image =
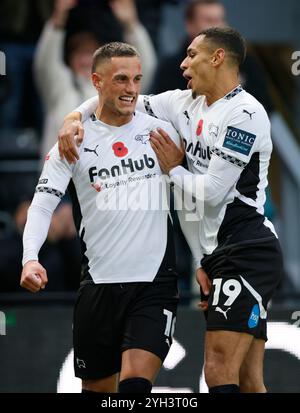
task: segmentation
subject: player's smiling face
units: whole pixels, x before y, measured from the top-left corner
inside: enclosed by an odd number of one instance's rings
[[[193,97],[195,98],[199,95],[205,95],[210,88],[210,86],[213,82],[214,73],[212,65],[213,54],[211,49],[207,41],[205,41],[205,36],[201,35],[195,38],[190,45],[187,50],[187,56],[181,64],[181,68],[183,71],[183,75],[188,81],[187,87],[192,90]]]
[[[115,115],[122,116],[130,116],[134,113],[137,101],[140,91],[142,75],[141,70],[141,63],[139,57],[113,57],[99,68],[99,88],[103,109],[106,113],[110,112]]]

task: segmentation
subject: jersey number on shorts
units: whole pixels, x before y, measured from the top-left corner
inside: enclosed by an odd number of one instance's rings
[[[241,283],[235,279],[230,279],[225,281],[222,286],[223,279],[221,278],[217,278],[213,280],[213,284],[215,288],[213,299],[212,306],[214,306],[218,305],[220,292],[221,292],[221,286],[222,288],[222,293],[229,298],[226,301],[223,305],[228,306],[232,305],[242,290]]]

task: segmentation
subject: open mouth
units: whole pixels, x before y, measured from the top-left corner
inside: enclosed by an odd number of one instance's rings
[[[120,101],[131,104],[134,102],[135,98],[134,96],[122,96],[118,98],[120,99],[118,100],[122,100]]]
[[[192,87],[192,77],[186,74],[184,74],[184,78],[188,81],[187,86],[188,89],[191,89]]]

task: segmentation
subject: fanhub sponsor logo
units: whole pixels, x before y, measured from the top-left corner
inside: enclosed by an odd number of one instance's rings
[[[155,165],[155,162],[153,158],[147,156],[145,153],[142,158],[138,160],[133,160],[132,158],[124,159],[120,160],[120,165],[113,165],[110,169],[102,168],[99,170],[95,166],[90,168],[89,171],[90,182],[93,183],[95,182],[95,178],[98,177],[102,179],[105,179],[118,176],[136,172],[144,170],[146,168],[153,169]]]
[[[202,158],[200,159],[206,160],[206,159],[210,160],[211,158],[211,156],[210,147],[208,146],[205,148],[202,147],[200,142],[198,140],[195,146],[192,142],[187,145],[187,142],[184,138],[184,143],[186,148],[186,152],[187,152],[191,154],[195,157]]]

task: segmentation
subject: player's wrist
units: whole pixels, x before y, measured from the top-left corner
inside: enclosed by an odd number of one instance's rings
[[[174,176],[175,175],[181,175],[185,173],[181,170],[184,169],[181,165],[175,165],[177,166],[172,166],[169,171],[168,173],[170,177]]]
[[[29,264],[32,263],[37,263],[39,262],[38,259],[27,259],[24,261],[23,259],[23,268]]]
[[[82,116],[81,112],[75,111],[74,111],[70,113],[64,118],[64,123],[69,122],[73,122],[77,121],[77,122],[79,121],[80,122],[82,118]]]

